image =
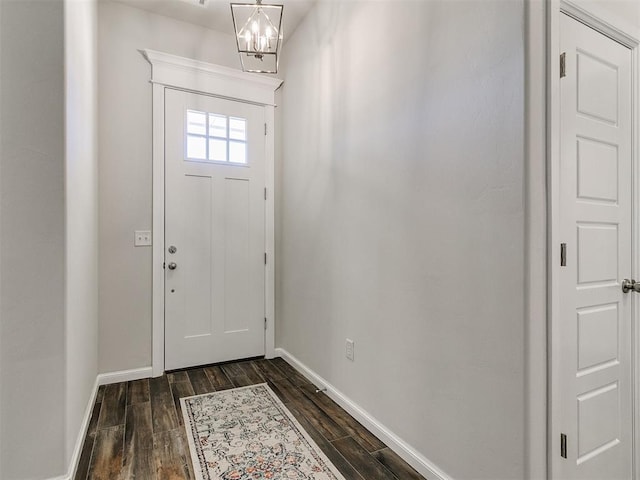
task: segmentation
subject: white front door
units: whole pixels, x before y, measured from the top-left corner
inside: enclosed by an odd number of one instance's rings
[[[559,258],[552,261],[567,265],[558,267],[559,291],[552,292],[559,297],[559,314],[553,325],[554,349],[551,353],[554,379],[552,390],[553,425],[552,438],[552,466],[554,479],[607,480],[632,479],[633,392],[632,373],[632,303],[637,293],[622,293],[623,278],[632,279],[632,176],[631,53],[629,49],[568,16],[562,14],[560,27],[561,51],[565,53],[565,76],[560,79],[560,241],[566,245],[564,262]]]
[[[264,107],[175,90],[165,89],[165,370],[264,355],[265,282],[265,162]]]

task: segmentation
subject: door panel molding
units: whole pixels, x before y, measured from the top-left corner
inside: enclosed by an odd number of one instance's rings
[[[559,347],[555,326],[560,315],[559,292],[560,246],[561,241],[560,217],[560,118],[560,16],[565,14],[623,45],[631,49],[632,105],[632,191],[632,241],[636,246],[640,238],[640,200],[639,135],[638,128],[640,91],[638,77],[640,35],[640,28],[636,29],[602,18],[597,14],[582,7],[579,1],[561,0],[551,0],[548,5],[547,17],[546,60],[546,92],[547,198],[548,202],[547,219],[548,238],[547,249],[547,313],[548,317],[547,338],[548,359],[547,364],[547,420],[547,478],[554,478],[555,466],[560,460],[560,437],[556,435],[561,411],[559,405],[554,405],[552,396],[559,377],[559,367],[552,362]],[[633,389],[633,471],[636,478],[640,478],[640,432],[638,426],[640,418],[640,383],[636,380]],[[638,309],[639,299],[634,299],[632,305],[632,378],[636,379],[639,374],[640,330],[638,326]],[[640,255],[637,247],[632,252],[631,268],[634,279],[640,275]],[[527,78],[533,78],[531,72]]]
[[[275,266],[273,260],[275,256],[275,204],[274,200],[275,172],[275,92],[282,83],[280,79],[245,73],[237,70],[151,50],[146,49],[139,51],[151,65],[152,101],[152,178],[152,230],[153,234],[152,259],[152,371],[154,377],[163,375],[165,362],[164,266],[165,192],[165,137],[164,133],[165,89],[170,88],[237,101],[256,104],[264,107],[266,128],[265,141],[265,171],[267,192],[265,222],[265,251],[269,260],[265,267],[265,313],[267,320],[265,332],[265,354],[267,358],[275,357]]]

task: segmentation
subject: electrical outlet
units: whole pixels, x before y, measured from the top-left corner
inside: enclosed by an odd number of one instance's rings
[[[354,344],[353,340],[347,339],[346,340],[346,350],[345,355],[346,353],[346,358],[352,361],[354,361]]]
[[[151,231],[135,231],[134,240],[134,246],[138,247],[139,246],[152,246],[152,240]]]

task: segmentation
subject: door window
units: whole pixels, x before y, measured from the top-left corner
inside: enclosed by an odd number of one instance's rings
[[[186,161],[206,161],[245,165],[247,164],[247,120],[243,118],[233,117],[215,113],[192,110],[186,110],[186,138],[185,144],[186,148],[185,157]]]

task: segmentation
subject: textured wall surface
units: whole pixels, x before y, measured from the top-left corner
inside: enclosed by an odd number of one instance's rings
[[[69,461],[78,437],[87,405],[90,400],[98,369],[98,177],[97,130],[97,0],[68,0],[65,4],[65,22],[66,162],[65,167],[66,229],[66,429],[66,461]]]
[[[62,474],[65,470],[65,346],[64,273],[65,269],[64,138],[64,12],[62,0],[0,1],[0,57],[2,77],[0,84],[0,127],[3,133],[0,148],[0,266],[0,345],[1,423],[0,478],[7,480],[46,478]]]
[[[338,388],[448,474],[459,479],[512,479],[524,476],[524,247],[523,170],[524,88],[523,1],[481,1],[320,2],[286,45],[282,102],[282,157],[279,164],[277,299],[277,346],[283,347]],[[355,362],[345,359],[345,338],[355,340]]]

